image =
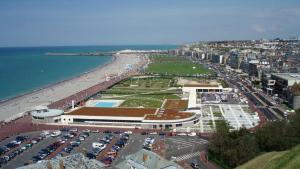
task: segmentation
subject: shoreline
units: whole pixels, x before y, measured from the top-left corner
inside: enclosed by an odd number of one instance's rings
[[[101,67],[106,67],[108,65],[112,63],[116,60],[116,56],[112,55],[112,59],[111,60],[107,62],[102,65],[97,66],[85,72],[79,74],[72,77],[67,77],[66,79],[62,80],[52,83],[47,84],[35,89],[27,91],[28,92],[22,92],[22,93],[12,97],[8,98],[9,99],[0,100],[0,105],[6,102],[8,102],[12,100],[17,99],[24,96],[29,95],[35,92],[38,92],[44,89],[54,87],[52,86],[58,85],[65,82],[70,81],[77,78],[81,78],[80,77],[97,70],[103,68]]]
[[[106,80],[106,74],[113,74],[122,73],[126,71],[126,65],[131,64],[134,66],[139,66],[143,59],[136,55],[124,55],[113,55],[110,61],[100,66],[98,66],[88,71],[74,77],[45,86],[44,87],[16,97],[0,102],[0,120],[11,120],[20,116],[24,113],[30,111],[34,107],[40,105],[48,105],[51,103],[58,101],[76,93],[86,89],[94,85],[98,84]]]

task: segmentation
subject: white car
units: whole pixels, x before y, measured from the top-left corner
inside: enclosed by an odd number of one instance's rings
[[[50,132],[48,131],[44,131],[39,135],[42,137],[49,137],[50,136]]]
[[[196,136],[197,135],[196,132],[192,132],[187,135],[189,136]]]
[[[93,144],[92,142],[92,147],[94,148],[98,148],[102,150],[106,148],[106,144],[103,144],[98,142],[94,142]]]
[[[155,132],[152,132],[148,134],[152,135],[157,135],[159,133]]]
[[[67,141],[60,139],[56,141],[60,143],[63,144]]]
[[[153,138],[148,137],[150,138],[146,138],[144,142],[146,144],[153,144],[155,141],[155,139]]]
[[[79,137],[80,142],[81,141],[84,141],[86,139],[83,137]]]
[[[187,136],[187,134],[185,133],[179,133],[176,135],[181,136]]]
[[[58,131],[53,131],[51,134],[52,137],[56,137],[60,135],[61,135],[61,131],[57,130]]]
[[[82,132],[86,133],[90,133],[90,130],[88,129],[83,130]]]
[[[70,129],[70,132],[77,132],[79,130],[77,128],[74,128]]]
[[[17,141],[13,140],[14,141],[9,142],[16,145],[20,145],[21,143],[21,141]]]
[[[36,140],[32,140],[31,142],[32,144],[36,144],[38,142]]]
[[[95,133],[99,133],[99,130],[93,130],[90,132]]]
[[[132,134],[133,132],[129,130],[124,132],[126,134]]]

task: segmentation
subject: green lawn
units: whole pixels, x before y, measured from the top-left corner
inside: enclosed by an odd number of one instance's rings
[[[151,94],[147,95],[141,94],[140,95],[130,96],[124,99],[126,100],[119,106],[122,107],[142,107],[153,108],[157,108],[161,107],[162,104],[165,99],[179,99],[181,98],[173,94]]]
[[[174,87],[172,86],[176,85],[176,80],[173,78],[154,77],[143,78],[139,78],[138,77],[134,78],[129,78],[114,86],[114,88],[128,88],[141,89],[145,89],[149,88],[153,89],[154,88],[162,89],[170,87]]]
[[[297,146],[288,151],[275,152],[271,152],[263,154],[244,164],[236,168],[239,169],[293,169],[300,168],[300,145]]]
[[[177,79],[169,77],[141,77],[137,76],[135,77],[129,78],[120,82],[109,89],[102,93],[102,99],[115,99],[126,100],[119,107],[146,107],[159,108],[162,104],[165,99],[181,99],[178,95],[182,94],[181,90],[174,88],[177,84]]]
[[[119,107],[138,107],[153,108],[157,108],[161,107],[162,103],[163,102],[159,100],[143,99],[137,99],[133,98],[129,98],[125,100]]]
[[[151,59],[152,63],[150,63],[145,71],[147,73],[151,73],[169,75],[190,75],[205,74],[209,74],[212,72],[211,71],[205,68],[204,67],[204,66],[200,64],[194,63],[193,62],[180,57],[171,56],[165,55],[160,55],[158,56],[152,56]]]

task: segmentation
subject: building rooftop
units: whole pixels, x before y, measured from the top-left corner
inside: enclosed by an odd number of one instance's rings
[[[161,157],[155,153],[154,152],[143,149],[142,149],[137,152],[133,154],[127,156],[126,159],[117,165],[116,166],[117,169],[130,169],[134,168],[147,169],[170,169],[168,168],[177,169],[181,169],[183,168],[176,163],[171,161],[169,161]]]
[[[65,157],[61,157],[54,159],[48,160],[44,160],[39,163],[35,163],[30,165],[24,166],[17,168],[18,169],[49,169],[47,168],[58,169],[62,168],[69,169],[99,169],[104,168],[104,164],[99,161],[92,159],[91,160],[87,158],[82,154],[79,153],[79,154],[70,155]]]
[[[276,76],[289,81],[300,81],[300,74],[298,73],[272,73],[272,75]]]
[[[169,109],[182,110],[186,109],[188,106],[188,100],[175,100],[167,99],[164,104],[163,107],[165,109]]]
[[[194,114],[195,113],[185,112],[179,112],[178,110],[168,109],[163,109],[159,110],[156,114],[150,114],[146,115],[145,120],[170,120],[185,119],[193,116]]]
[[[143,117],[148,114],[156,114],[154,113],[158,110],[157,109],[151,108],[109,108],[91,107],[83,107],[66,114],[67,115],[87,116],[111,116],[130,117]]]
[[[63,110],[55,109],[50,109],[46,108],[48,109],[38,109],[34,110],[31,112],[32,116],[37,117],[43,118],[48,117],[53,117],[58,116],[63,114]]]
[[[184,87],[217,87],[218,89],[219,85],[213,84],[212,84],[185,84]]]

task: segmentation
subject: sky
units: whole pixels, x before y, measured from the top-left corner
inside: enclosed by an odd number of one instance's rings
[[[179,44],[198,41],[219,40],[235,40],[267,38],[267,39],[280,37],[285,38],[299,36],[300,26],[300,0],[201,0],[41,0],[0,0],[0,46],[58,46],[81,45],[116,45],[161,44]]]

